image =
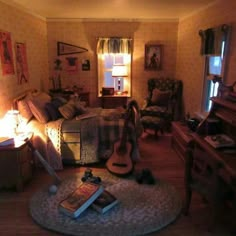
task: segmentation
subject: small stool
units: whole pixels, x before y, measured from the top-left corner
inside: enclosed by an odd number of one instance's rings
[[[141,122],[143,126],[145,132],[146,129],[153,129],[155,132],[155,137],[159,136],[157,134],[157,132],[160,130],[163,135],[163,119],[158,117],[150,116],[144,116],[142,117],[141,118]]]

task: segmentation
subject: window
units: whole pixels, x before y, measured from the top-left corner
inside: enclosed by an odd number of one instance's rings
[[[100,38],[98,42],[97,48],[98,68],[98,96],[102,96],[102,87],[114,88],[115,95],[122,95],[131,96],[131,39],[117,38]],[[121,65],[126,68],[127,73],[123,76],[112,76],[112,68],[117,65]]]
[[[224,62],[223,64],[224,58],[224,47],[225,43],[223,40],[221,50],[221,55],[219,56],[215,56],[207,55],[205,59],[206,63],[205,75],[204,84],[204,96],[205,94],[203,101],[203,111],[206,112],[210,111],[212,103],[210,99],[212,97],[217,96],[218,89],[219,85],[219,82],[216,82],[216,80],[223,79],[223,68]]]
[[[204,112],[208,112],[211,108],[212,103],[210,98],[217,95],[219,84],[218,80],[223,82],[224,76],[224,69],[226,53],[225,52],[228,37],[229,27],[228,25],[222,25],[215,28],[210,28],[206,30],[199,30],[199,34],[201,37],[201,55],[205,55],[205,71],[204,76],[203,93],[201,111]]]
[[[98,96],[101,96],[101,92],[103,87],[110,87],[114,88],[114,91],[121,91],[123,95],[124,94],[128,96],[132,95],[130,90],[131,90],[130,86],[131,82],[130,78],[131,78],[130,72],[131,58],[131,54],[100,54],[98,58],[98,72],[99,70],[98,77]],[[129,74],[125,77],[121,77],[117,78],[118,77],[112,77],[112,69],[114,65],[125,65],[127,68],[127,74]]]

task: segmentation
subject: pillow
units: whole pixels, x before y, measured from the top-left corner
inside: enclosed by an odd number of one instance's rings
[[[33,113],[31,111],[26,99],[21,99],[23,100],[19,100],[17,103],[17,107],[19,111],[23,122],[27,124],[33,117]]]
[[[86,102],[80,101],[76,101],[75,100],[74,105],[76,109],[76,114],[79,115],[86,113],[87,109],[86,108]]]
[[[45,108],[44,107],[44,103],[40,103],[42,102],[35,100],[37,99],[33,99],[28,101],[28,104],[34,116],[39,122],[44,124],[48,122],[49,120],[49,116]]]
[[[54,105],[58,108],[63,105],[67,103],[67,100],[61,97],[54,97],[56,98],[52,98],[52,101]]]
[[[34,94],[33,93],[33,98],[31,99],[36,99],[42,103],[46,103],[51,101],[51,99],[50,95],[44,92],[39,92]]]
[[[58,107],[59,111],[64,118],[67,119],[72,119],[76,114],[76,108],[74,104],[67,102],[69,103],[64,104],[64,105],[59,107],[59,109]]]
[[[54,106],[56,105],[52,102],[48,103],[45,104],[45,109],[49,116],[49,119],[53,121],[54,121],[62,117],[60,112],[59,111],[57,106]]]
[[[172,92],[168,90],[166,91],[160,91],[159,89],[155,88],[152,93],[152,96],[151,101],[152,105],[163,106],[168,106],[169,101],[171,93]]]

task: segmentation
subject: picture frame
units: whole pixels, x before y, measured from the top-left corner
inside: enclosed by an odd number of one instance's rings
[[[145,46],[145,59],[144,57],[145,62],[144,66],[145,70],[161,70],[162,68],[162,45],[148,44],[146,45]]]
[[[82,63],[82,70],[85,71],[89,71],[90,69],[90,62],[87,58],[86,60],[83,60]]]

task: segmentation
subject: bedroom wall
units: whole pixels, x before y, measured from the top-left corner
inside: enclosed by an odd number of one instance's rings
[[[178,44],[176,78],[181,79],[184,84],[183,96],[185,111],[193,115],[195,112],[199,112],[201,108],[201,100],[203,84],[204,62],[204,57],[200,56],[200,38],[198,34],[199,30],[217,26],[224,24],[230,24],[232,27],[228,51],[227,65],[225,77],[225,82],[228,84],[232,84],[236,79],[236,69],[235,71],[236,63],[236,14],[235,16],[236,8],[236,0],[226,0],[228,1],[218,0],[216,4],[204,9],[189,17],[184,19],[179,22],[178,39]]]
[[[133,52],[132,75],[132,96],[142,105],[147,90],[146,83],[149,77],[164,76],[168,76],[183,80],[184,86],[184,99],[185,110],[192,114],[200,109],[201,97],[203,80],[204,60],[199,54],[200,40],[198,33],[199,29],[204,29],[226,23],[232,25],[232,29],[227,66],[228,70],[226,77],[227,83],[232,83],[236,79],[235,60],[236,55],[235,48],[236,44],[235,33],[235,17],[236,3],[234,0],[228,0],[226,5],[223,0],[218,0],[216,4],[178,22],[122,22],[118,21],[110,22],[68,21],[46,22],[42,19],[0,2],[0,29],[11,33],[13,47],[16,42],[26,42],[29,72],[29,82],[18,86],[16,74],[9,76],[3,76],[0,65],[0,118],[10,108],[12,99],[16,95],[29,88],[33,88],[42,89],[46,91],[52,86],[49,83],[49,77],[53,75],[53,62],[57,57],[56,42],[61,41],[87,48],[89,52],[78,54],[74,54],[79,60],[79,70],[77,74],[70,74],[65,71],[62,73],[63,79],[63,86],[69,86],[75,84],[83,87],[91,92],[91,104],[99,106],[96,94],[97,90],[96,55],[96,45],[97,37],[112,36],[117,36],[132,37],[134,48]],[[144,45],[149,43],[158,44],[163,44],[162,71],[144,71]],[[91,65],[90,71],[81,71],[81,61],[89,58]],[[14,63],[15,70],[15,52],[13,49]],[[65,55],[61,58],[65,61]]]
[[[0,118],[4,115],[7,110],[11,108],[12,99],[25,90],[31,88],[42,89],[49,86],[43,83],[48,81],[41,79],[43,78],[48,78],[48,62],[47,39],[47,33],[46,22],[38,17],[36,17],[10,6],[0,2],[0,30],[10,32],[11,36],[13,56],[15,74],[11,75],[2,75],[1,59],[0,63]],[[26,48],[28,64],[29,75],[29,79],[28,83],[18,84],[16,72],[16,68],[15,45],[16,42],[22,42],[26,44]]]
[[[136,99],[141,106],[147,94],[147,80],[152,77],[163,76],[175,77],[177,44],[178,22],[121,22],[117,21],[111,22],[98,22],[66,21],[68,22],[59,21],[49,22],[47,23],[48,37],[49,60],[50,74],[52,77],[53,73],[54,62],[57,57],[57,41],[61,41],[70,44],[79,46],[88,49],[88,52],[78,54],[68,55],[78,58],[79,66],[78,72],[73,74],[66,71],[66,56],[59,56],[63,63],[63,69],[61,73],[62,77],[62,83],[63,87],[75,85],[81,87],[90,92],[90,103],[94,106],[100,105],[97,96],[97,73],[96,68],[97,64],[96,55],[96,46],[98,37],[113,37],[111,36],[129,37],[133,38],[132,86],[132,98]],[[162,70],[158,71],[144,71],[144,56],[145,44],[163,44]],[[90,71],[82,71],[81,66],[82,61],[89,58],[91,66]]]

